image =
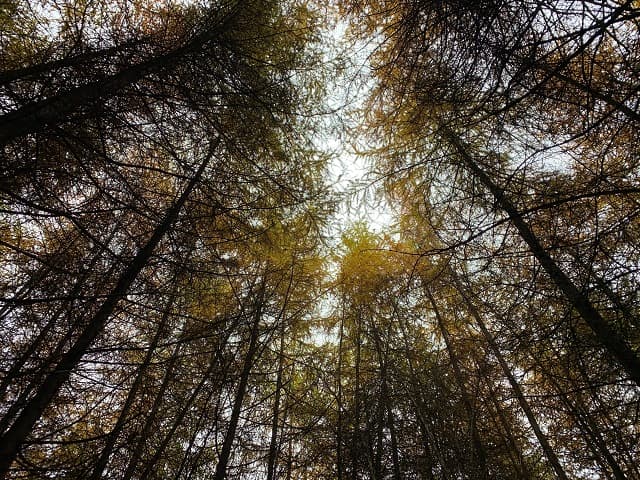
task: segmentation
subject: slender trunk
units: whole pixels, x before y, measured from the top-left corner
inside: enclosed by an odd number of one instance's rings
[[[584,434],[583,438],[592,452],[594,457],[601,466],[602,469],[609,478],[612,473],[615,480],[627,480],[626,476],[608,448],[603,438],[597,425],[595,425],[589,414],[571,400],[554,380],[555,387],[562,402],[575,420],[580,429]]]
[[[279,445],[279,449],[282,453],[285,448],[284,444],[286,443],[286,455],[284,455],[283,465],[284,474],[280,475],[289,480],[291,480],[293,473],[293,431],[289,430],[286,436],[284,431],[280,436]],[[289,418],[291,402],[289,397],[285,397],[284,408],[282,418],[282,430],[284,430],[287,424]],[[295,377],[295,362],[289,365],[290,369],[289,375],[291,379]]]
[[[337,385],[337,426],[336,439],[337,449],[336,456],[337,480],[343,480],[343,463],[342,454],[343,432],[343,401],[342,382],[343,350],[344,328],[344,298],[343,301],[343,308],[340,323],[338,354],[338,362],[336,379]]]
[[[373,336],[380,370],[380,397],[378,401],[378,445],[376,455],[376,467],[378,478],[383,478],[382,459],[384,426],[386,425],[389,429],[391,440],[391,448],[393,479],[400,480],[400,472],[398,450],[392,412],[391,398],[389,390],[388,377],[388,350],[390,346],[387,342],[383,343],[377,324],[373,322],[370,328]]]
[[[392,461],[393,471],[393,480],[401,480],[401,471],[399,457],[399,452],[398,448],[396,431],[395,426],[395,420],[393,415],[393,411],[389,397],[387,391],[387,395],[385,397],[387,412],[388,426],[390,434],[391,446]]]
[[[434,455],[438,454],[440,461],[443,480],[448,478],[445,462],[424,417],[424,410],[419,392],[420,386],[416,385],[418,377],[412,356],[411,348],[405,323],[399,317],[399,323],[405,350],[405,355],[409,369],[410,379],[410,384],[407,388],[411,401],[415,409],[415,413],[425,458],[425,468],[420,473],[428,480],[434,480],[434,467],[435,459]]]
[[[481,331],[489,347],[499,363],[501,368],[511,387],[519,405],[525,414],[546,457],[558,477],[562,480],[569,480],[546,436],[543,432],[519,384],[503,356],[493,336],[488,330],[481,316],[457,277],[454,272],[451,272],[451,276],[456,287],[467,307]]]
[[[284,356],[285,338],[285,324],[283,320],[281,327],[278,359],[278,367],[276,380],[275,395],[273,409],[271,431],[271,435],[269,447],[267,474],[267,480],[273,480],[276,474],[277,460],[279,452],[278,443],[278,433],[281,395],[283,386]]]
[[[375,479],[382,479],[382,456],[384,445],[383,446],[384,427],[386,423],[386,404],[387,400],[386,357],[383,353],[380,339],[375,325],[371,325],[376,346],[376,350],[378,357],[378,366],[380,369],[380,391],[376,414],[376,418],[371,420],[377,422],[376,429],[376,446],[374,458],[374,475]]]
[[[214,366],[224,367],[225,363],[224,352],[227,347],[229,338],[237,328],[241,318],[239,315],[226,330],[218,344],[213,361],[213,366],[210,366],[204,376],[211,381]],[[200,442],[202,446],[194,457],[192,461],[185,478],[190,479],[196,474],[199,460],[206,451],[207,440],[212,433],[211,424],[204,438],[200,437]],[[205,415],[197,415],[200,417],[191,437],[191,442],[184,456],[175,478],[179,479],[186,466],[189,454],[193,444],[198,437],[200,430],[202,424],[206,424]],[[219,381],[218,385],[223,385],[229,373],[229,368],[222,368],[222,375],[218,376]],[[218,415],[220,411],[220,396],[215,409],[215,414],[213,424],[217,426],[219,420]],[[215,392],[216,393],[212,387],[203,404],[205,410]]]
[[[39,131],[48,125],[58,125],[66,120],[74,113],[84,107],[92,107],[120,94],[132,85],[149,75],[164,69],[173,69],[180,61],[190,54],[200,50],[224,30],[239,8],[243,1],[238,1],[227,15],[220,19],[216,25],[209,26],[205,32],[195,37],[187,44],[131,67],[109,77],[78,87],[65,91],[48,98],[25,105],[9,113],[0,116],[0,147],[18,137]]]
[[[384,427],[386,423],[386,411],[384,397],[384,386],[381,384],[379,399],[378,397],[376,418],[371,420],[376,422],[376,440],[375,453],[373,457],[374,475],[375,479],[383,479],[383,469],[382,460],[384,445],[383,446]],[[381,376],[383,376],[384,372],[381,372]],[[381,383],[385,381],[381,379]]]
[[[150,364],[159,342],[165,331],[165,327],[169,319],[175,298],[173,294],[168,300],[155,334],[142,362],[138,369],[137,373],[115,425],[108,436],[104,447],[89,479],[96,480],[100,479],[115,445],[118,436],[125,425],[129,415],[129,412],[135,401],[146,371]]]
[[[213,479],[214,480],[224,480],[226,477],[227,466],[231,455],[231,451],[235,437],[242,407],[248,384],[250,373],[255,361],[255,355],[258,349],[258,339],[260,332],[260,324],[262,313],[262,303],[264,300],[264,285],[262,285],[250,334],[250,343],[245,358],[233,406],[229,425],[225,436]]]
[[[352,480],[357,480],[358,476],[358,458],[360,454],[361,435],[360,432],[360,373],[361,351],[361,324],[360,313],[357,311],[356,342],[355,371],[354,410],[354,418],[353,437],[351,449],[352,470],[351,475]]]
[[[0,384],[0,399],[4,400],[7,391],[13,382],[19,377],[20,371],[36,352],[47,338],[56,325],[59,318],[70,305],[63,305],[58,308],[32,342],[16,360],[7,373]],[[42,379],[45,373],[45,369],[50,365],[64,347],[64,343],[71,337],[74,331],[72,326],[69,332],[59,341],[57,346],[51,354],[41,362],[41,366],[35,373],[30,381],[14,401],[0,421],[0,433],[4,433],[17,415],[26,403],[28,397]],[[81,286],[86,276],[83,276],[76,284],[72,295],[79,293]]]
[[[8,371],[0,384],[0,400],[4,400],[7,390],[22,368],[40,347],[43,342],[49,337],[49,333],[53,330],[58,320],[65,310],[71,308],[73,300],[81,293],[86,281],[92,273],[98,261],[102,259],[101,255],[104,250],[100,248],[100,251],[92,257],[90,262],[86,265],[85,272],[76,281],[71,292],[68,296],[70,300],[69,305],[65,304],[61,305],[53,314],[36,337],[31,343],[20,355]],[[7,413],[0,422],[0,433],[4,432],[7,428],[20,408],[43,374],[41,372],[23,392],[24,398],[14,403]],[[113,229],[110,233],[107,243],[111,241],[117,229]],[[114,268],[113,267],[104,275],[107,277],[112,273]],[[43,277],[49,269],[44,269]],[[39,274],[38,279],[42,279]]]
[[[547,252],[524,219],[516,207],[507,197],[504,190],[495,183],[469,152],[469,148],[460,137],[447,127],[441,126],[441,135],[448,143],[454,147],[468,170],[473,174],[492,195],[497,205],[506,212],[522,238],[529,247],[534,256],[555,284],[594,333],[596,339],[619,363],[635,383],[640,387],[640,359],[619,333],[598,312],[585,294],[581,292]]]
[[[103,49],[93,50],[88,50],[77,55],[69,56],[56,60],[41,63],[11,70],[7,70],[0,73],[0,85],[6,85],[14,82],[28,80],[43,74],[57,73],[56,70],[66,68],[80,68],[84,66],[95,62],[99,60],[103,63],[108,59],[112,59],[116,56],[138,50],[146,43],[149,42],[145,39],[134,39],[123,43]]]
[[[420,471],[421,476],[427,480],[434,480],[434,465],[433,454],[430,445],[432,443],[430,440],[430,433],[426,426],[421,413],[416,414],[420,434],[425,462],[424,468],[422,468],[422,464],[417,464]],[[446,474],[443,465],[443,479],[447,478]],[[440,464],[444,465],[443,460]]]
[[[464,378],[458,357],[455,351],[451,337],[434,299],[426,284],[424,288],[425,293],[430,302],[437,321],[438,327],[445,342],[446,347],[453,369],[455,379],[461,394],[463,403],[469,422],[474,455],[480,474],[480,478],[485,479],[489,478],[487,467],[487,457],[486,450],[482,442],[477,426],[476,416],[474,407],[466,387]]]
[[[366,448],[366,457],[367,465],[369,473],[369,478],[372,480],[381,480],[377,467],[375,458],[375,454],[374,439],[380,438],[376,435],[372,435],[371,433],[373,425],[369,422],[367,422],[362,436],[362,449]],[[377,428],[376,431],[377,434]]]
[[[545,377],[556,392],[557,396],[567,409],[570,415],[583,433],[582,437],[592,451],[594,457],[609,477],[608,468],[617,480],[625,480],[627,478],[623,472],[621,467],[612,454],[608,447],[606,442],[601,433],[601,428],[596,425],[588,411],[585,409],[581,400],[582,394],[580,389],[576,389],[576,401],[572,400],[558,381],[553,373]],[[571,373],[564,369],[563,376],[567,378],[571,378]],[[559,355],[558,349],[551,347],[554,352]],[[582,371],[586,380],[588,381],[587,373]],[[583,370],[579,366],[578,370]]]
[[[190,436],[189,443],[185,451],[178,469],[174,477],[175,480],[182,478],[183,473],[187,468],[188,464],[191,463],[188,469],[188,473],[186,478],[190,478],[197,469],[199,461],[206,447],[209,438],[212,434],[217,425],[217,418],[215,417],[212,419],[205,413],[214,394],[215,391],[212,387],[203,403],[202,414],[198,415],[198,419],[194,429]],[[201,446],[192,457],[192,453],[197,440]],[[203,438],[201,433],[205,425],[209,425]]]
[[[288,442],[287,468],[286,480],[292,480],[293,470],[293,440],[290,438]]]
[[[36,423],[42,416],[45,410],[55,397],[60,388],[67,380],[95,339],[100,333],[121,299],[126,295],[130,287],[148,262],[157,246],[169,230],[200,179],[213,154],[213,147],[179,197],[167,212],[162,220],[156,227],[151,237],[135,256],[130,264],[122,273],[115,287],[69,350],[46,378],[34,396],[26,405],[14,423],[0,439],[0,478],[4,478],[22,445]]]
[[[130,480],[132,477],[143,453],[146,444],[150,436],[153,425],[163,401],[165,392],[171,380],[174,379],[173,373],[179,354],[182,344],[178,343],[175,347],[169,360],[159,389],[155,396],[144,425],[138,436],[138,439],[133,448],[131,449],[132,453],[126,468],[125,472],[122,477],[122,480]]]
[[[489,397],[494,408],[498,416],[499,423],[505,433],[510,455],[514,464],[514,468],[518,471],[519,478],[526,479],[533,479],[530,468],[526,465],[522,451],[518,444],[513,432],[511,422],[507,419],[504,411],[490,377],[484,376],[484,382],[489,392]],[[499,429],[498,425],[495,426]]]
[[[509,425],[505,423],[504,414],[501,410],[501,407],[492,395],[491,400],[494,408],[498,417],[498,421],[493,414],[491,418],[494,426],[508,453],[509,458],[518,478],[525,479],[530,479],[531,475],[526,471],[521,453],[514,439]]]
[[[628,440],[621,435],[624,430],[620,428],[620,424],[612,419],[610,413],[610,405],[603,401],[602,395],[594,385],[586,368],[581,357],[578,357],[574,365],[582,377],[587,383],[590,400],[597,406],[596,408],[600,413],[600,422],[607,422],[600,431],[606,431],[613,435],[613,439],[609,437],[605,442],[611,444],[623,460],[626,469],[633,478],[640,478],[640,471],[636,460],[630,453],[631,449]]]
[[[183,423],[188,414],[193,414],[192,406],[200,394],[205,385],[209,380],[215,368],[218,364],[218,355],[213,355],[209,363],[207,370],[175,418],[173,423],[163,440],[150,459],[146,462],[145,467],[139,478],[149,478],[151,475],[155,466],[162,457],[169,444],[173,439],[176,431]],[[134,472],[134,469],[130,469],[125,475],[124,480],[129,480]],[[140,442],[145,442],[148,438],[148,433],[140,438]]]

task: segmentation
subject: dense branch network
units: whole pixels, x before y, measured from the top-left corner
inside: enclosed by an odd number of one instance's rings
[[[330,7],[297,0],[154,1],[9,0],[0,6],[0,432],[0,478],[133,479],[440,479],[639,479],[640,305],[640,127],[640,6],[637,1],[396,0],[338,1]],[[354,126],[340,134],[371,160],[394,220],[378,234],[364,224],[335,227],[337,196],[330,188],[329,154],[318,146],[336,124]],[[371,53],[364,66],[333,57],[327,25],[346,29],[342,42]],[[330,83],[366,99],[326,120]],[[371,70],[362,91],[354,92],[356,68]]]

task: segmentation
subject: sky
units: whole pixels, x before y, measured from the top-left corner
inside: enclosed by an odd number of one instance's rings
[[[372,160],[362,153],[356,153],[356,144],[359,152],[367,145],[365,139],[354,136],[353,132],[344,132],[358,122],[356,111],[361,108],[374,80],[369,74],[368,57],[372,52],[375,45],[373,41],[355,43],[347,38],[347,24],[342,20],[333,25],[329,25],[324,34],[326,39],[325,55],[327,61],[343,64],[342,74],[334,76],[328,90],[327,104],[330,112],[326,121],[335,128],[327,128],[322,138],[317,139],[317,146],[323,150],[332,153],[332,159],[328,168],[330,182],[335,190],[342,198],[332,226],[332,235],[339,237],[342,232],[357,222],[365,222],[371,230],[378,232],[386,231],[390,228],[393,216],[389,206],[377,191],[381,184],[372,174],[373,169]]]

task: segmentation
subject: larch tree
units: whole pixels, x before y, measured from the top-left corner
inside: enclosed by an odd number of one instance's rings
[[[380,41],[370,58],[376,84],[362,113],[367,119],[360,131],[367,135],[390,202],[417,219],[409,226],[415,247],[406,252],[429,259],[445,257],[455,275],[472,286],[465,320],[471,325],[485,322],[487,351],[502,367],[503,374],[519,383],[535,368],[543,377],[557,375],[557,366],[571,360],[565,395],[586,387],[599,402],[609,404],[612,395],[636,404],[640,380],[637,319],[637,236],[633,233],[637,219],[637,55],[638,11],[636,2],[516,2],[344,1],[340,5],[351,18],[354,35],[372,35]],[[603,446],[604,424],[594,430],[600,419],[596,412],[584,416],[567,397],[563,404],[553,402],[559,383],[538,384],[533,380],[523,389],[543,387],[537,394],[549,401],[528,408],[541,447],[556,475],[562,478],[588,476],[592,472],[616,478],[634,477],[634,466],[623,464],[636,448],[629,445],[614,454]],[[567,412],[567,424],[581,425],[581,440],[568,442],[571,434],[560,423],[551,431],[560,437],[547,439],[545,423],[560,411]],[[615,419],[619,433],[634,430],[625,407],[614,400],[609,419]],[[587,460],[580,451],[588,447],[594,456]],[[480,302],[485,313],[469,310]],[[546,366],[535,365],[543,357]]]
[[[0,478],[133,479],[285,479],[392,480],[629,479],[639,478],[640,290],[639,198],[640,6],[636,0],[571,1],[337,0],[333,5],[295,0],[6,0],[0,10]],[[363,223],[345,226],[331,184],[338,162],[330,160],[336,137],[373,165],[366,179],[378,185],[393,219],[376,234]],[[345,49],[342,54],[333,47],[344,31]]]
[[[226,430],[233,440],[238,416],[232,415],[230,432],[221,409],[212,419],[215,432],[203,433],[196,411],[204,415],[229,392],[236,391],[240,407],[259,348],[265,349],[261,300],[252,299],[251,263],[237,259],[244,243],[264,236],[278,224],[302,223],[297,230],[317,239],[328,202],[322,186],[323,155],[316,153],[308,135],[314,124],[303,115],[320,87],[306,84],[307,64],[313,57],[314,13],[300,3],[238,1],[195,5],[134,2],[130,4],[53,2],[42,7],[14,2],[2,10],[7,32],[2,81],[2,197],[3,311],[2,336],[9,348],[3,350],[1,476],[42,473],[87,478],[148,476],[170,471],[196,473],[204,460],[211,461],[210,444],[201,435],[217,443]],[[238,335],[254,346],[245,355],[245,368],[240,368]],[[207,294],[211,304],[194,316],[194,299]],[[226,470],[230,452],[225,452],[218,461]]]

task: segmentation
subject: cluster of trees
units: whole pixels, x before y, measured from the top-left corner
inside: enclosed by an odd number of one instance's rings
[[[296,0],[133,1],[11,0],[0,5],[0,342],[0,478],[168,478],[505,479],[640,479],[640,307],[638,267],[640,259],[640,6],[637,1],[382,0],[336,1],[337,13],[349,21],[352,38],[378,41],[370,57],[375,80],[354,132],[366,139],[396,221],[383,236],[356,225],[337,242],[323,243],[334,199],[327,184],[326,156],[315,148],[322,119],[316,116],[330,70],[324,60],[321,10]]]
[[[0,478],[223,478],[261,469],[275,479],[285,457],[291,462],[295,432],[287,419],[288,398],[281,390],[294,374],[289,359],[308,326],[304,321],[313,311],[321,262],[318,254],[320,231],[331,203],[322,173],[326,159],[312,147],[313,118],[306,115],[322,92],[320,83],[311,84],[308,69],[318,54],[315,12],[300,2],[226,0],[207,2],[107,1],[101,2],[11,0],[0,7],[1,53],[0,61],[1,235],[1,397]]]
[[[345,450],[370,459],[348,467],[350,476],[358,467],[372,478],[609,478],[638,478],[638,397],[640,382],[640,308],[638,266],[640,88],[640,4],[632,1],[456,1],[392,0],[344,2],[340,6],[352,19],[353,33],[382,39],[370,58],[377,83],[363,112],[362,132],[370,138],[377,169],[385,180],[385,191],[398,216],[397,236],[374,247],[413,256],[401,270],[379,268],[375,300],[347,295],[348,310],[354,320],[347,337],[356,350],[352,367],[358,379],[349,408],[355,421]],[[357,367],[366,344],[374,375]],[[364,394],[362,382],[373,382],[376,394]],[[411,441],[401,435],[408,425]]]

